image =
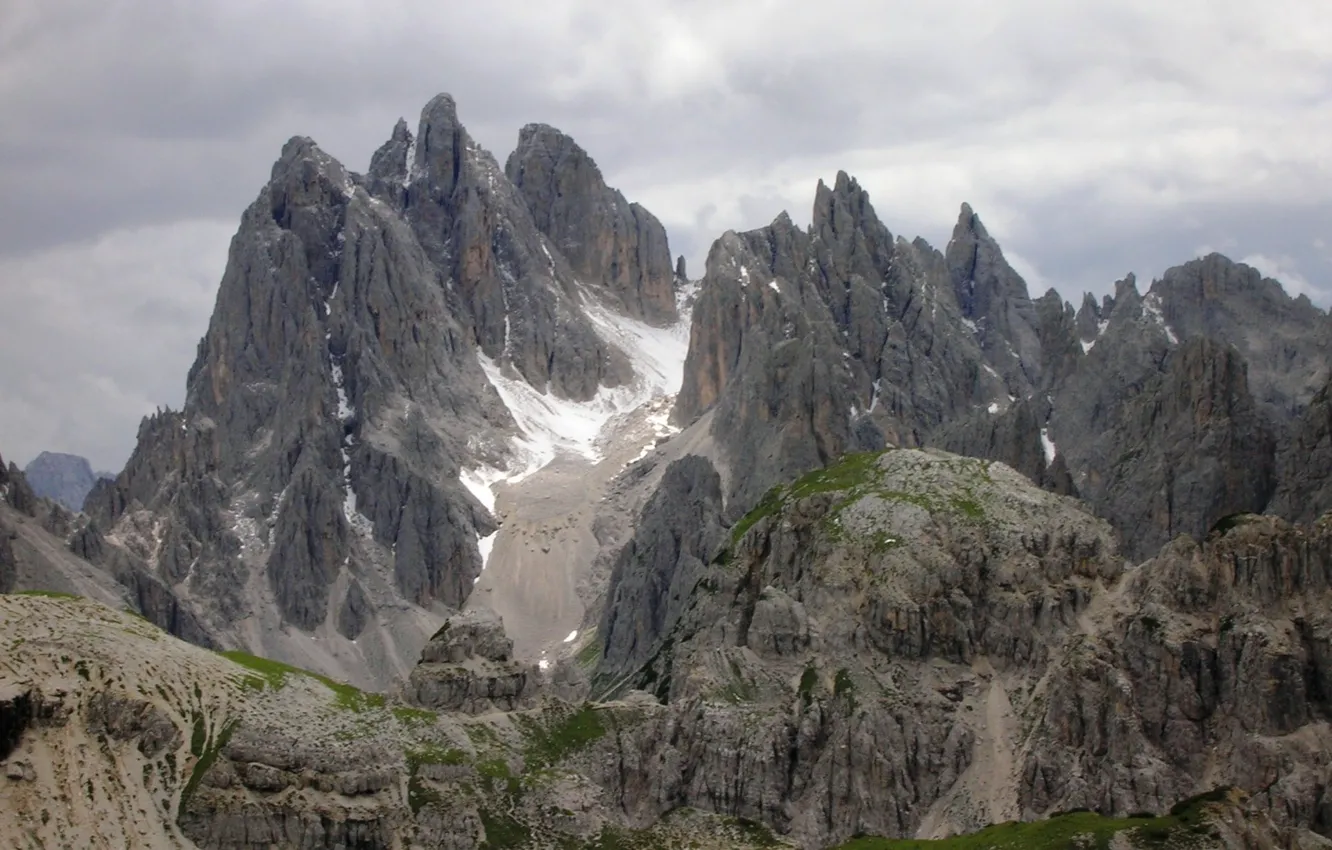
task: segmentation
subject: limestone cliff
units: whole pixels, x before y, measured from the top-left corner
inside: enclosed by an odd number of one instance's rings
[[[770,492],[729,534],[686,598],[679,615],[635,675],[605,663],[594,678],[594,694],[645,687],[664,702],[647,724],[619,738],[600,782],[616,789],[636,823],[649,823],[678,804],[764,821],[805,846],[824,846],[858,833],[935,836],[1085,806],[1107,815],[1164,810],[1180,799],[1219,785],[1236,785],[1282,828],[1327,830],[1322,813],[1329,751],[1323,646],[1332,554],[1332,519],[1302,528],[1271,518],[1234,519],[1220,525],[1201,545],[1182,537],[1155,559],[1134,568],[1120,557],[1111,528],[1074,500],[1041,491],[1002,464],[907,450],[853,456]],[[605,647],[608,659],[626,647]]]
[[[582,403],[604,406],[611,387],[631,392],[644,380],[627,353],[617,309],[629,309],[628,288],[640,292],[645,316],[664,282],[671,310],[650,315],[665,321],[675,314],[664,233],[645,211],[634,248],[616,221],[604,221],[614,257],[578,255],[575,263],[538,227],[527,197],[468,135],[448,94],[425,105],[415,135],[400,121],[363,176],[350,171],[306,137],[289,141],[234,238],[211,322],[188,375],[185,406],[144,419],[135,452],[117,479],[99,484],[87,501],[97,534],[82,547],[93,558],[133,557],[176,595],[202,626],[200,641],[245,648],[381,688],[408,674],[428,636],[467,601],[483,566],[482,543],[498,529],[488,482],[549,461],[556,448],[533,450],[533,440],[552,440],[514,416],[516,386],[530,409]],[[651,257],[633,278],[617,256],[636,251]],[[577,192],[604,199],[610,191],[590,173]],[[547,230],[579,210],[539,210]],[[574,269],[602,263],[606,275],[584,282]]]
[[[476,716],[431,711],[253,656],[215,653],[178,641],[144,622],[87,600],[0,596],[0,769],[0,839],[15,846],[110,848],[300,848],[493,847],[526,848],[693,847],[702,850],[788,846],[819,847],[841,827],[810,823],[784,836],[758,820],[718,814],[744,800],[762,799],[790,763],[796,782],[827,781],[829,801],[878,791],[890,758],[910,765],[929,755],[933,723],[965,712],[970,693],[948,712],[953,690],[938,694],[935,712],[912,718],[897,709],[903,735],[876,739],[863,719],[854,737],[842,736],[844,704],[865,706],[860,713],[878,718],[883,699],[838,674],[828,683],[817,669],[794,686],[791,736],[767,755],[732,748],[766,739],[775,720],[735,703],[698,702],[685,714],[637,694],[616,703],[569,705],[547,698],[529,710]],[[1126,850],[1182,841],[1199,850],[1327,846],[1319,836],[1269,817],[1267,800],[1220,789],[1151,816],[1114,819],[1086,813],[995,827],[979,840],[1023,838],[1023,846],[1056,849],[1078,834]],[[751,628],[754,650],[770,661],[793,648],[756,640],[789,632],[774,615],[791,607],[775,592],[764,592]],[[643,817],[663,801],[635,796],[641,790],[679,786],[666,817]],[[815,775],[804,771],[805,754],[820,748],[838,754]],[[677,779],[679,765],[706,761],[724,772]],[[968,736],[959,733],[947,749],[964,762]],[[847,848],[891,847],[887,841],[860,837]],[[669,744],[682,757],[660,760],[652,748]],[[833,810],[834,818],[856,817],[855,806]],[[484,629],[468,633],[486,644]],[[918,789],[931,794],[935,779]]]
[[[621,193],[608,187],[594,161],[573,139],[548,125],[530,124],[521,129],[517,147],[504,165],[507,177],[522,194],[539,230],[557,246],[582,281],[601,285],[611,292],[628,314],[659,326],[677,321],[673,274],[665,230],[657,219],[641,205],[629,203]]]

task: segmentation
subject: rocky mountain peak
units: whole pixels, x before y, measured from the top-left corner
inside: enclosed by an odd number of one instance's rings
[[[405,119],[400,118],[394,127],[389,139],[372,156],[366,176],[368,188],[371,194],[386,201],[396,208],[401,208],[405,205],[407,188],[410,182],[410,176],[417,170],[415,140]]]
[[[1236,347],[1247,361],[1254,395],[1275,423],[1284,428],[1292,424],[1327,380],[1329,359],[1332,355],[1332,327],[1325,312],[1308,302],[1292,298],[1277,281],[1267,278],[1251,267],[1214,252],[1167,270],[1152,286],[1149,295],[1167,327],[1179,338],[1201,335],[1223,340]],[[1255,332],[1257,326],[1267,329],[1265,333]]]
[[[480,149],[475,146],[459,119],[456,103],[450,94],[437,94],[421,111],[413,162],[408,163],[408,168],[419,167],[429,195],[438,200],[447,197],[464,177],[460,172],[465,164],[472,158],[483,158]]]
[[[873,279],[871,270],[889,264],[893,249],[892,235],[877,217],[869,195],[856,180],[840,171],[832,189],[821,181],[816,189],[811,228],[812,235],[826,247],[826,262],[831,262],[834,267],[828,270],[831,275],[849,281],[852,276],[862,276],[869,280]]]
[[[568,135],[546,124],[528,124],[521,129],[517,146],[506,161],[505,174],[521,194],[537,228],[549,238],[570,263],[580,281],[600,286],[617,300],[625,313],[660,327],[677,321],[670,253],[663,225],[643,207],[628,202],[622,193],[608,186],[593,158]]]
[[[989,364],[1003,377],[1010,394],[1025,398],[1042,385],[1045,369],[1037,317],[1024,280],[1007,262],[998,243],[989,234],[969,204],[964,203],[945,254],[954,293],[963,316],[979,325],[978,340]]]
[[[1126,297],[1140,297],[1138,292],[1135,273],[1129,272],[1121,279],[1116,282],[1114,288],[1114,295],[1110,300],[1114,303],[1118,303]]]
[[[51,499],[68,509],[77,512],[82,510],[84,501],[99,477],[93,470],[87,459],[76,455],[43,451],[24,468],[24,474],[37,496]]]
[[[627,389],[615,401],[654,391],[675,365],[640,362],[642,334],[670,334],[633,321],[674,316],[673,274],[661,224],[605,185],[585,154],[587,181],[571,186],[569,209],[541,207],[534,176],[520,189],[463,128],[453,98],[441,94],[424,107],[415,136],[400,119],[362,178],[302,136],[288,141],[234,238],[212,318],[188,377],[185,408],[146,419],[126,471],[90,499],[105,537],[87,541],[87,551],[127,551],[199,615],[192,639],[233,645],[349,679],[382,685],[407,672],[434,625],[466,603],[484,564],[483,545],[497,530],[489,481],[528,473],[553,459],[567,439],[568,423],[558,417],[613,387]],[[585,275],[535,219],[555,234],[557,222],[584,221],[583,209],[610,211],[598,232],[609,249],[591,259],[599,274]],[[577,423],[610,416],[604,402],[576,408]],[[647,310],[661,290],[671,299],[669,312]],[[528,129],[527,139],[557,137]]]

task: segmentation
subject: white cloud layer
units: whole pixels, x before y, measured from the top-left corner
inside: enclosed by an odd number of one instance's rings
[[[719,232],[764,225],[783,209],[807,222],[815,182],[844,169],[858,177],[890,230],[944,244],[963,200],[974,206],[1038,292],[1051,285],[1073,300],[1085,289],[1101,292],[1130,269],[1146,280],[1208,243],[1251,263],[1326,306],[1332,281],[1332,19],[1323,0],[1010,0],[776,2],[772,0],[446,3],[399,0],[196,3],[192,0],[11,0],[0,20],[0,292],[5,311],[0,319],[0,451],[22,461],[41,448],[81,451],[106,467],[124,461],[141,410],[182,400],[183,378],[207,319],[229,235],[289,135],[309,135],[352,168],[361,170],[400,114],[412,119],[432,94],[451,91],[472,134],[503,159],[526,121],[543,121],[564,128],[594,155],[611,182],[658,214],[695,274]],[[88,329],[113,318],[125,329]]]

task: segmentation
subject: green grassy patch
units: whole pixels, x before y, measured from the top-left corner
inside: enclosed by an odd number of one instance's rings
[[[847,668],[841,668],[837,670],[834,679],[834,697],[848,696],[849,698],[854,695],[855,688],[854,683]]]
[[[627,829],[607,824],[593,841],[586,845],[587,850],[666,850],[666,846],[660,837],[652,831]]]
[[[478,847],[488,850],[502,850],[502,848],[515,848],[525,846],[532,838],[530,829],[508,814],[483,808],[478,811],[487,837]]]
[[[75,600],[84,598],[78,595],[70,593],[46,590],[26,590],[22,591],[18,591],[13,595],[63,600]]]
[[[478,761],[475,766],[480,785],[490,794],[504,794],[512,798],[516,798],[522,794],[522,781],[520,777],[513,774],[506,759],[499,756]]]
[[[467,752],[456,748],[439,746],[434,744],[427,743],[421,746],[407,749],[404,754],[410,772],[415,773],[422,765],[459,765],[466,764],[468,760]]]
[[[737,705],[754,701],[757,695],[757,689],[753,683],[746,679],[741,668],[735,659],[728,659],[731,678],[726,684],[712,692],[711,696],[717,700]]]
[[[979,503],[975,499],[967,497],[953,497],[951,500],[952,507],[958,512],[971,519],[981,519],[984,515],[983,511]]]
[[[803,670],[798,688],[798,692],[804,705],[809,705],[812,700],[814,690],[818,683],[818,674],[814,666],[810,665]]]
[[[529,767],[546,767],[556,764],[604,736],[607,730],[601,711],[586,702],[581,708],[565,715],[554,723],[546,724],[535,721],[524,722],[527,741],[524,755]]]
[[[730,825],[735,829],[741,839],[750,846],[757,847],[779,847],[783,846],[776,838],[773,832],[764,824],[745,818],[736,818],[730,821]]]
[[[427,785],[423,779],[415,774],[409,777],[408,788],[408,804],[414,816],[419,814],[426,805],[439,805],[443,803],[443,799],[439,792]]]
[[[780,511],[786,501],[781,484],[769,489],[758,504],[735,524],[731,532],[731,540],[732,546],[740,540],[759,521]],[[729,563],[730,557],[730,550],[724,550],[719,555],[717,561]]]
[[[193,712],[190,752],[197,758],[202,758],[208,743],[208,732],[205,718],[200,712]]]
[[[468,758],[464,751],[454,748],[448,748],[428,743],[419,747],[407,749],[404,754],[409,773],[408,790],[408,803],[414,815],[419,813],[422,808],[430,804],[439,804],[444,801],[438,792],[429,786],[419,774],[420,768],[424,765],[461,765],[466,763]]]
[[[601,659],[601,643],[594,634],[589,636],[588,642],[579,651],[576,656],[576,663],[581,667],[588,670],[595,668]]]
[[[873,495],[887,501],[914,505],[932,513],[949,512],[973,521],[982,521],[985,517],[984,506],[975,496],[976,484],[992,482],[989,463],[967,458],[949,463],[950,471],[965,482],[959,487],[951,487],[938,492],[890,490],[879,485],[878,460],[888,451],[848,453],[829,466],[806,473],[788,486],[778,485],[769,490],[755,507],[732,527],[729,546],[713,562],[724,566],[730,560],[731,550],[753,526],[765,518],[779,513],[786,504],[817,494],[839,492],[848,494],[832,507],[825,519],[826,530],[836,537],[841,537],[839,513],[847,506],[866,496]],[[886,532],[872,535],[865,543],[877,552],[901,545],[901,541]]]
[[[179,811],[184,811],[200,782],[229,741],[236,724],[236,720],[229,720],[223,724],[216,736],[207,736],[199,749],[198,756],[188,781],[181,793]],[[202,717],[196,720],[196,731],[202,724]],[[196,749],[192,740],[192,752]]]
[[[404,706],[395,706],[390,710],[394,716],[402,725],[410,727],[423,727],[435,725],[438,721],[438,716],[436,712],[426,709],[422,709]]]
[[[333,692],[335,706],[358,713],[375,709],[383,709],[387,704],[383,694],[364,692],[348,684],[336,681],[328,677],[281,662],[238,651],[224,651],[219,654],[235,663],[258,673],[261,678],[246,676],[240,679],[241,685],[247,689],[262,690],[264,686],[279,691],[286,683],[288,676],[297,675],[308,677],[320,682]]]
[[[1182,801],[1166,816],[1153,816],[1147,813],[1126,818],[1105,817],[1089,811],[1071,811],[1054,815],[1044,821],[1010,822],[990,826],[980,831],[938,840],[890,839],[871,837],[857,837],[839,846],[838,850],[1063,850],[1080,847],[1090,850],[1108,850],[1111,838],[1118,833],[1128,831],[1128,837],[1135,846],[1166,847],[1195,844],[1197,837],[1209,833],[1205,815],[1205,805],[1226,800],[1231,790],[1223,788]]]

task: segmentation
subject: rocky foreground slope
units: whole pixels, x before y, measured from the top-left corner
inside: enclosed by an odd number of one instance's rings
[[[1332,568],[1332,517],[1306,528],[1264,517],[1238,517],[1199,545],[1183,540],[1135,568],[1120,559],[1110,528],[1072,500],[1043,491],[1003,464],[903,449],[851,457],[775,491],[733,528],[716,530],[715,551],[653,581],[680,589],[680,604],[640,665],[608,677],[609,657],[592,676],[599,702],[578,703],[575,671],[548,675],[516,659],[498,621],[479,612],[454,617],[432,639],[399,695],[376,695],[255,656],[207,651],[88,599],[0,595],[0,713],[4,839],[14,846],[169,847],[588,847],[881,846],[853,836],[941,836],[1085,806],[1125,821],[1052,819],[1049,829],[1130,846],[1264,847],[1319,846],[1328,822],[1327,616]],[[1165,814],[1182,799],[1228,784],[1236,790]],[[628,562],[616,569],[619,588],[633,575]]]
[[[1236,516],[1199,543],[1182,537],[1156,557],[1134,568],[1120,556],[1111,528],[1073,500],[1040,491],[1003,464],[900,449],[854,456],[771,492],[735,526],[683,540],[676,558],[626,550],[613,581],[594,693],[613,694],[632,687],[650,689],[668,704],[657,723],[623,745],[617,769],[607,776],[644,822],[677,805],[693,805],[766,822],[812,847],[864,833],[926,836],[1083,806],[1105,813],[1160,811],[1183,797],[1223,783],[1243,787],[1279,824],[1325,830],[1329,765],[1327,614],[1332,573],[1332,517],[1301,527],[1272,517]],[[717,497],[716,473],[681,465],[673,510],[683,515]]]

